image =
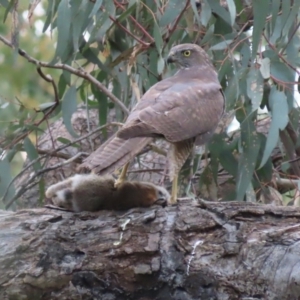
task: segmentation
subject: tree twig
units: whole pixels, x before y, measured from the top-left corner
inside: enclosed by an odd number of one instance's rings
[[[32,182],[33,181],[38,177],[45,173],[49,171],[54,170],[63,166],[69,164],[74,161],[80,156],[83,154],[80,152],[76,154],[76,155],[69,159],[65,161],[52,166],[44,169],[42,169],[36,172],[26,183],[19,187],[17,192],[16,193],[10,200],[7,204],[5,208],[8,209],[12,205],[14,201],[28,189],[28,188],[26,187],[31,186]],[[36,184],[34,181],[34,185]]]
[[[48,152],[45,154],[33,160],[24,168],[21,171],[18,175],[14,177],[8,185],[2,199],[4,203],[7,196],[8,192],[8,191],[11,186],[15,181],[15,180],[21,176],[31,167],[37,162],[62,150],[82,140],[87,138],[97,132],[109,126],[123,126],[123,124],[118,122],[112,122],[104,125],[96,129],[85,135],[80,137],[65,145],[59,147],[50,152]],[[10,199],[9,204],[11,201]],[[28,183],[29,182],[25,183],[28,184]]]
[[[39,67],[43,67],[55,69],[60,69],[65,70],[71,73],[87,80],[92,83],[108,97],[109,97],[111,101],[120,107],[125,115],[127,116],[129,113],[129,111],[125,105],[105,86],[94,77],[85,71],[83,70],[74,68],[68,65],[59,63],[51,65],[50,63],[43,62],[36,59],[30,56],[23,50],[19,48],[18,51],[19,55],[20,55],[27,59],[28,62],[35,64]],[[14,48],[13,47],[12,43],[7,40],[7,39],[0,35],[0,41],[1,41],[8,46],[12,48]]]
[[[146,30],[131,14],[129,17],[140,31],[146,36],[148,37],[151,43],[154,43],[155,41],[154,39]],[[123,5],[117,1],[114,1],[114,4],[121,8],[124,12],[125,9]]]

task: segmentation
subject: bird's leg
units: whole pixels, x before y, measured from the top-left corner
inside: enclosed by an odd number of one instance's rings
[[[193,182],[193,178],[195,174],[195,172],[198,168],[199,167],[199,163],[201,160],[202,155],[203,151],[203,147],[200,147],[200,152],[199,149],[196,153],[196,149],[195,145],[194,145],[191,152],[190,168],[189,173],[188,184],[185,191],[186,195],[194,199],[195,199],[196,193],[195,186],[194,188]]]
[[[178,180],[178,176],[181,169],[186,160],[190,154],[194,144],[194,139],[188,139],[190,140],[186,140],[179,142],[173,143],[171,148],[168,154],[169,162],[169,171],[170,177],[172,181],[172,190],[170,202],[171,204],[175,204],[177,202]]]
[[[126,180],[126,176],[129,165],[129,161],[128,163],[126,163],[122,169],[120,176],[118,178],[115,183],[115,187],[119,186],[121,184]]]
[[[170,202],[171,206],[172,204],[176,204],[177,202],[177,198],[178,182],[178,174],[177,174],[175,175],[174,175],[172,183],[172,190],[171,195]]]

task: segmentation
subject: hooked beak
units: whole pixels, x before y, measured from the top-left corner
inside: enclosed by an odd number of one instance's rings
[[[167,64],[172,63],[174,63],[176,60],[175,53],[172,52],[168,55],[167,60]]]

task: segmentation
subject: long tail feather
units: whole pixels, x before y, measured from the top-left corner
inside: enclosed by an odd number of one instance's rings
[[[147,144],[151,143],[152,139],[150,138],[133,138],[126,140],[114,136],[102,145],[88,157],[84,161],[78,168],[79,171],[84,170],[90,170],[98,174],[105,174],[110,173],[117,169],[121,167],[128,162],[144,148]]]

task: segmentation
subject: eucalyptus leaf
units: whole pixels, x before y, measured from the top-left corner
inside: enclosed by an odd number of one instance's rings
[[[61,59],[66,54],[69,38],[71,36],[70,32],[71,22],[71,11],[68,0],[61,0],[59,5],[58,8],[57,14],[58,14],[57,18],[57,22],[58,34],[57,41],[56,56],[60,57]]]
[[[179,0],[172,0],[168,1],[164,12],[158,23],[160,27],[163,27],[171,24],[179,15],[184,8],[186,4],[185,1]]]
[[[100,8],[102,4],[103,0],[96,0],[93,6],[93,8],[89,15],[89,18],[92,18],[95,14],[96,16],[96,14]]]
[[[48,4],[46,14],[46,19],[43,28],[42,32],[44,33],[48,28],[51,23],[52,20],[53,22],[53,18],[57,10],[59,4],[59,0],[47,0]]]
[[[235,1],[233,0],[227,0],[228,8],[230,15],[231,25],[232,27],[235,22],[236,14],[236,10]]]
[[[157,70],[158,74],[162,74],[165,66],[165,62],[161,55],[160,55],[157,62]]]
[[[153,25],[153,35],[155,42],[156,47],[159,54],[163,53],[162,52],[163,41],[161,31],[155,19]]]
[[[27,136],[24,140],[24,148],[30,161],[33,161],[38,158],[38,153],[35,146],[34,146],[31,141]],[[36,161],[33,165],[34,170],[37,171],[41,169],[42,168],[40,162],[41,161]]]
[[[78,137],[77,133],[75,132],[71,123],[71,119],[73,114],[77,109],[76,91],[76,87],[75,86],[71,86],[67,91],[64,96],[62,102],[62,113],[64,124],[66,127],[69,133],[74,137]]]
[[[263,96],[263,78],[261,74],[259,69],[255,68],[252,68],[248,74],[247,79],[247,94],[251,101],[252,105],[252,111],[254,111],[258,109],[261,103]]]
[[[0,197],[3,197],[12,179],[11,170],[11,166],[7,158],[3,158],[5,159],[0,160]],[[8,190],[6,198],[6,200],[12,198],[15,194],[15,190],[14,185],[11,185]],[[0,201],[0,205],[4,208],[3,202],[2,204]]]
[[[220,16],[227,24],[231,25],[231,17],[228,11],[222,6],[221,5],[219,1],[208,1],[209,6],[210,4],[211,10],[212,12]]]
[[[240,156],[239,161],[237,177],[236,181],[237,181],[236,189],[237,195],[237,200],[243,200],[247,190],[248,190],[251,183],[252,177],[255,169],[257,158],[259,153],[260,145],[260,140],[255,128],[254,124],[250,117],[247,117],[241,125],[241,140],[242,152]]]
[[[223,50],[227,48],[228,48],[228,47],[232,42],[233,41],[231,38],[230,40],[226,40],[221,42],[217,44],[212,46],[210,49],[211,50]]]
[[[268,79],[270,76],[270,60],[267,56],[266,58],[263,58],[261,62],[260,70],[261,74],[262,75],[264,79]]]
[[[269,131],[263,156],[260,166],[260,169],[264,165],[271,154],[273,150],[277,144],[279,139],[279,130],[283,130],[286,126],[289,120],[288,117],[288,109],[287,98],[284,92],[279,91],[273,86],[270,93],[269,100],[269,104],[271,111],[272,115],[272,119]]]
[[[252,1],[253,7],[254,19],[253,23],[252,44],[252,57],[253,61],[256,56],[258,47],[262,34],[262,32],[265,26],[265,21],[267,16],[269,12],[269,6],[270,2],[268,1],[254,0]]]

